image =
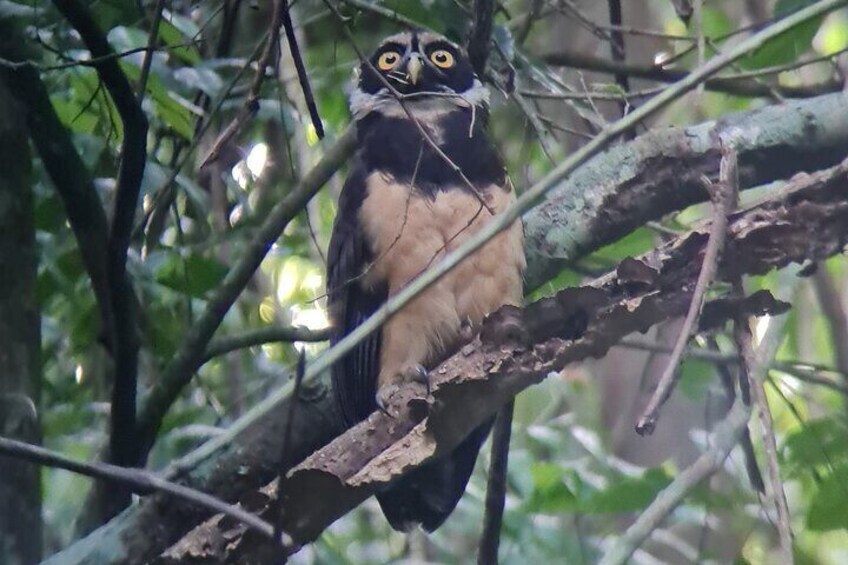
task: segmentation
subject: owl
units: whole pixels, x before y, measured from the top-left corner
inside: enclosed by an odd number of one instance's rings
[[[349,103],[359,140],[351,170],[341,193],[327,259],[328,308],[332,326],[331,344],[337,343],[418,276],[478,232],[493,216],[503,212],[516,198],[498,152],[487,136],[488,92],[474,72],[466,53],[456,44],[434,33],[411,31],[387,37],[360,69]],[[350,427],[385,405],[393,390],[411,380],[426,380],[427,371],[454,352],[464,331],[504,304],[519,305],[523,296],[523,228],[518,220],[411,301],[332,368],[333,388],[346,424]],[[404,532],[418,525],[431,532],[440,526],[453,510],[463,494],[481,445],[493,424],[486,421],[448,455],[428,463],[391,484],[376,496],[391,527]]]

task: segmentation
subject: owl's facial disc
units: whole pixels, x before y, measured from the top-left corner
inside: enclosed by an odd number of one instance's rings
[[[470,104],[482,104],[482,94],[474,90],[484,89],[475,75],[467,56],[458,46],[443,37],[428,32],[404,32],[386,39],[368,61],[361,65],[358,84],[359,96],[377,96],[394,95],[391,89],[404,96],[415,98],[426,97],[431,93],[440,96],[455,94],[459,97],[471,96]]]

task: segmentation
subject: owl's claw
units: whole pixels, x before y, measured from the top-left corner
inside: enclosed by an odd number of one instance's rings
[[[403,384],[412,382],[421,384],[425,387],[427,397],[430,393],[430,384],[428,371],[419,363],[408,368],[397,375],[397,380],[384,385],[379,388],[375,396],[375,401],[379,410],[391,417],[395,417],[390,408],[390,399],[400,388]]]
[[[375,398],[376,404],[379,410],[388,416],[393,418],[394,416],[389,409],[389,397],[397,391],[399,387],[395,383],[381,387],[377,392]]]
[[[423,384],[426,388],[426,392],[429,397],[430,391],[430,383],[428,371],[420,364],[417,364],[407,370],[405,376],[407,380]]]

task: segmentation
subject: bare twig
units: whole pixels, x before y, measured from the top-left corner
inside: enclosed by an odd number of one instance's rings
[[[485,509],[483,531],[478,551],[477,565],[496,565],[498,561],[498,552],[501,528],[506,495],[509,448],[514,408],[514,400],[503,407],[498,413],[494,426],[491,450],[491,457],[485,503]]]
[[[760,493],[765,493],[765,486],[759,466],[756,459],[756,455],[750,433],[749,427],[747,424],[740,435],[739,444],[743,452],[746,470],[752,486]],[[730,370],[729,366],[724,364],[717,364],[716,369],[728,400],[731,405],[736,401],[737,395],[736,388],[737,380]],[[711,336],[709,339],[710,347],[709,351],[718,352],[718,344],[715,338]],[[739,368],[737,376],[742,374],[743,368]],[[750,404],[743,396],[743,403]]]
[[[848,396],[848,386],[819,374],[822,373],[830,373],[836,375],[848,381],[848,373],[844,373],[833,367],[799,361],[786,361],[776,361],[770,364],[769,368],[783,373],[800,381],[819,386],[823,386],[840,394]],[[688,347],[685,354],[690,357],[718,365],[739,365],[740,357],[734,354],[728,354],[713,350]],[[670,354],[674,349],[658,343],[626,338],[619,342],[618,346],[655,352]]]
[[[272,15],[262,52],[257,62],[257,68],[245,100],[241,108],[230,122],[217,137],[200,166],[201,170],[216,161],[220,156],[224,147],[230,140],[241,132],[244,127],[255,115],[259,108],[259,99],[261,87],[264,82],[266,73],[279,46],[279,30],[282,23],[283,13],[287,11],[287,0],[274,0]],[[286,2],[286,9],[282,6]]]
[[[626,54],[624,40],[621,30],[619,28],[622,24],[622,11],[621,0],[608,0],[609,19],[612,30],[610,34],[610,44],[612,59],[618,63],[623,64],[626,60]],[[630,92],[629,77],[626,73],[619,72],[614,75],[615,81],[625,95]],[[626,101],[619,102],[620,112],[622,116],[626,115],[628,105]],[[625,137],[632,137],[633,132],[631,129]]]
[[[837,368],[844,374],[848,374],[848,315],[843,305],[842,297],[825,265],[819,265],[817,270],[812,279],[822,313],[828,324],[832,338]]]
[[[291,7],[287,0],[281,0],[286,4],[282,12],[282,22],[303,95],[311,120],[317,136],[320,140],[324,138],[324,129],[312,91],[308,76],[298,44],[294,28],[291,17]]]
[[[679,474],[670,485],[660,492],[651,504],[627,530],[624,534],[617,539],[600,561],[600,565],[621,565],[627,562],[632,554],[682,501],[693,488],[722,468],[724,462],[738,441],[740,436],[747,426],[750,418],[750,408],[738,397],[725,420],[718,425],[710,443],[711,447],[706,451],[691,465]],[[768,362],[773,358],[783,338],[783,329],[788,316],[783,316],[776,318],[772,318],[755,359],[749,359],[753,364],[748,366],[748,371],[762,377],[766,374]]]
[[[63,469],[93,478],[106,480],[127,487],[138,495],[147,495],[157,492],[162,492],[186,501],[208,510],[228,516],[256,531],[266,537],[273,539],[274,529],[271,524],[237,506],[228,504],[214,497],[194,489],[168,481],[152,473],[138,469],[126,468],[104,463],[89,463],[73,459],[41,447],[3,437],[0,437],[0,454],[25,460],[41,465]]]
[[[736,207],[738,184],[738,170],[735,150],[726,148],[721,162],[719,183],[715,185],[705,178],[705,185],[710,192],[713,205],[712,226],[700,273],[692,297],[691,303],[669,360],[650,402],[636,425],[636,431],[641,435],[650,435],[654,431],[659,414],[659,410],[669,397],[677,381],[679,364],[688,342],[697,326],[706,291],[716,274],[719,259],[727,234],[728,216]]]
[[[141,105],[146,94],[146,89],[152,62],[159,36],[159,28],[162,20],[165,0],[158,0],[154,10],[154,17],[149,36],[148,45],[144,55],[138,87],[138,96],[139,104]]]
[[[561,51],[542,55],[541,58],[546,64],[607,73],[624,73],[631,77],[640,78],[662,82],[675,82],[687,76],[689,71],[652,65],[642,65],[630,63],[624,64],[583,53]],[[833,79],[810,85],[783,85],[767,86],[743,76],[739,78],[731,77],[717,77],[704,81],[705,89],[739,96],[754,97],[770,97],[774,91],[787,98],[800,98],[816,96],[828,92],[839,92],[843,85]]]
[[[780,476],[773,422],[764,387],[764,383],[767,375],[767,359],[755,359],[751,333],[748,320],[737,320],[734,326],[734,334],[743,362],[739,380],[746,378],[759,417],[769,480],[778,518],[777,525],[780,539],[781,557],[780,562],[789,565],[794,563],[792,534],[787,500]],[[741,279],[734,282],[735,292],[743,292]],[[755,366],[758,370],[751,370]]]
[[[304,327],[294,326],[292,327],[268,327],[244,332],[240,334],[222,337],[211,341],[207,348],[203,363],[214,357],[219,356],[235,350],[276,342],[321,342],[329,339],[330,328],[325,328],[314,330]]]

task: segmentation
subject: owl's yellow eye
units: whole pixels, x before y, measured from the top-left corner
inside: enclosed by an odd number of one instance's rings
[[[448,69],[455,65],[455,58],[449,51],[442,49],[434,50],[430,55],[430,60],[438,67],[442,69]]]
[[[387,71],[391,70],[397,65],[401,58],[400,54],[394,51],[387,51],[380,55],[378,60],[377,65],[380,70]]]

